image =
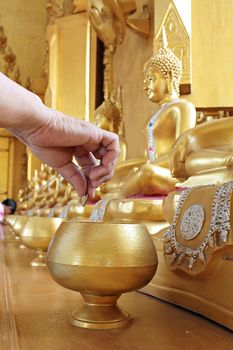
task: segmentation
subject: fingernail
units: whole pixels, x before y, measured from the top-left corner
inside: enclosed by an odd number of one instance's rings
[[[80,202],[83,207],[85,206],[88,200],[88,194],[86,194],[80,198]]]

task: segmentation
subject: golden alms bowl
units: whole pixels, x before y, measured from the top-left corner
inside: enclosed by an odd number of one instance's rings
[[[21,215],[17,215],[17,216],[12,226],[13,226],[13,230],[15,234],[15,238],[18,239],[20,239],[22,231],[23,228],[27,221],[29,217],[27,216]]]
[[[152,279],[157,267],[157,256],[153,242],[147,230],[146,226],[137,224],[121,224],[101,223],[79,222],[63,222],[51,241],[47,255],[47,264],[50,272],[55,281],[61,285],[67,288],[81,293],[85,302],[81,308],[74,311],[71,316],[71,323],[77,326],[95,329],[118,328],[128,323],[130,316],[127,312],[120,308],[116,303],[121,294],[127,292],[142,288]]]
[[[48,248],[51,239],[54,234],[64,219],[59,218],[32,217],[31,217],[29,217],[27,221],[22,230],[21,235],[22,242],[28,247],[35,250],[39,255],[31,262],[31,266],[46,266],[46,252]]]
[[[19,216],[15,214],[9,214],[10,215],[6,215],[4,218],[6,223],[11,227],[13,227],[13,226],[15,222],[17,217]]]

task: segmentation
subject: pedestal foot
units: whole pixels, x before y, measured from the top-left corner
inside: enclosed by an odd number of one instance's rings
[[[43,266],[47,266],[46,259],[46,252],[42,251],[37,251],[38,255],[35,259],[31,261],[30,265],[34,267]]]
[[[126,311],[116,304],[116,302],[120,295],[105,296],[82,295],[85,301],[82,307],[77,309],[71,314],[70,319],[70,323],[75,326],[92,329],[111,329],[123,327],[129,323],[131,319],[131,317]]]

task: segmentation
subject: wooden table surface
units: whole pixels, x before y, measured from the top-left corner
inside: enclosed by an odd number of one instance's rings
[[[63,288],[52,280],[46,268],[31,267],[29,264],[35,255],[34,251],[27,249],[20,249],[17,242],[2,240],[0,244],[0,274],[1,290],[0,294],[1,350],[72,350],[76,349],[85,350],[191,350],[202,350],[217,349],[233,350],[233,333],[217,324],[195,314],[141,293],[137,292],[128,293],[120,297],[119,302],[133,317],[132,323],[125,328],[114,330],[90,330],[71,326],[68,322],[69,315],[82,301],[80,294]]]

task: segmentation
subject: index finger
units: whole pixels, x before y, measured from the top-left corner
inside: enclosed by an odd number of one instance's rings
[[[103,155],[101,162],[103,166],[108,166],[108,164],[113,163],[115,163],[120,153],[119,138],[117,134],[112,133],[105,131],[104,130],[103,138],[101,143],[103,147],[104,147],[106,151]]]

